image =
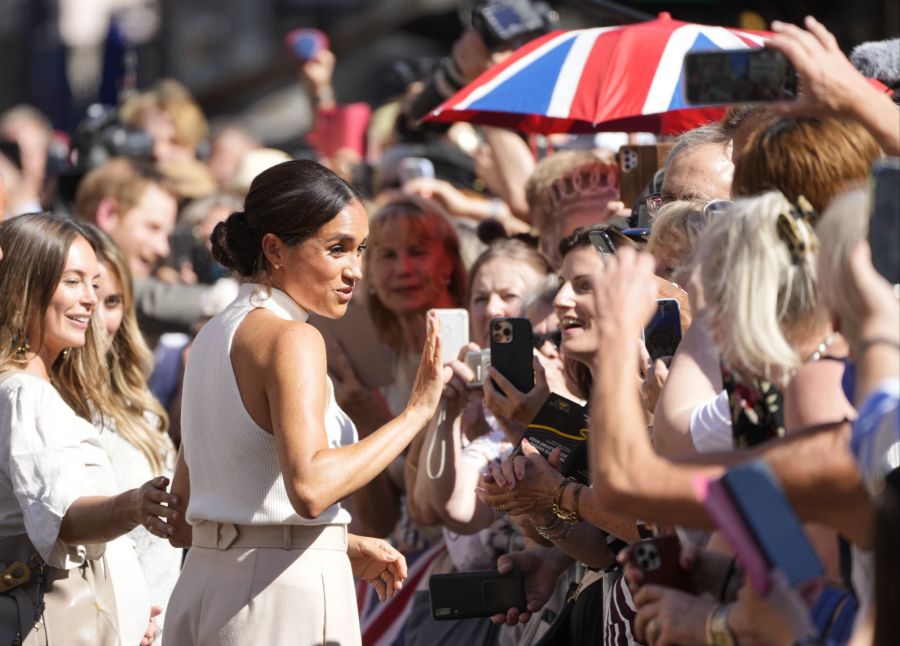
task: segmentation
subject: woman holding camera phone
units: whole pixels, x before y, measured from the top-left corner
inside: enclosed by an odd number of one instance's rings
[[[175,543],[193,542],[169,604],[164,644],[230,644],[361,643],[352,574],[365,579],[384,599],[398,592],[407,573],[404,557],[383,540],[347,534],[349,515],[339,502],[384,470],[434,414],[443,384],[438,323],[430,317],[422,357],[407,406],[399,416],[357,443],[353,425],[334,400],[321,334],[305,322],[309,310],[328,317],[342,316],[362,275],[362,256],[368,234],[368,217],[355,191],[332,172],[311,161],[287,161],[264,172],[254,180],[242,211],[233,213],[213,231],[213,253],[218,261],[240,274],[246,281],[234,303],[207,324],[195,340],[185,373],[182,450],[173,485],[187,502],[188,527],[182,525]]]

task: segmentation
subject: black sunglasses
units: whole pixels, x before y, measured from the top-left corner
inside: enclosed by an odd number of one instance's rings
[[[533,333],[532,336],[533,347],[536,349],[540,349],[546,341],[551,342],[558,350],[561,346],[561,341],[562,337],[561,330],[556,330],[556,331],[545,333]]]

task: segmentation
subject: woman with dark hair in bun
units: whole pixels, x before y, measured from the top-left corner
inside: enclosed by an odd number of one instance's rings
[[[360,635],[352,574],[365,579],[383,599],[395,595],[406,575],[405,559],[383,540],[347,534],[350,515],[339,503],[384,470],[434,415],[443,384],[437,319],[429,318],[424,350],[409,402],[399,416],[357,443],[354,425],[335,402],[321,334],[306,322],[308,311],[332,318],[342,317],[362,275],[362,257],[368,233],[368,217],[355,191],[334,173],[311,161],[287,161],[264,172],[253,181],[242,212],[236,212],[214,229],[212,240],[215,259],[245,278],[237,299],[203,328],[195,340],[186,368],[182,414],[183,443],[173,487],[187,502],[186,519],[172,543],[193,543],[169,604],[164,644],[360,644]]]

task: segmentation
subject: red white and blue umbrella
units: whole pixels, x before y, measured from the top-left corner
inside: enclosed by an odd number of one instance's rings
[[[725,109],[689,107],[684,100],[683,60],[687,52],[761,47],[771,33],[702,25],[674,20],[665,12],[655,20],[628,25],[552,32],[527,44],[477,78],[432,112],[427,119],[447,122],[462,121],[513,128],[526,132],[552,133],[557,132],[582,133],[606,131],[653,132],[660,134],[675,134],[721,117]]]

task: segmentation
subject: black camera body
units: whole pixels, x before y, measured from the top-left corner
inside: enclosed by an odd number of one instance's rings
[[[527,0],[479,0],[473,7],[471,16],[472,26],[490,50],[511,49],[547,32],[558,20],[558,15],[546,3]],[[407,117],[417,122],[429,112],[462,88],[464,82],[451,57],[445,57],[437,66],[420,94],[412,100],[407,109]],[[431,129],[447,129],[447,124],[428,124]]]
[[[481,37],[489,49],[494,50],[503,47],[512,47],[520,42],[526,41],[547,32],[558,19],[555,12],[545,2],[533,2],[529,0],[484,0],[475,4],[472,11],[472,25]]]
[[[152,136],[145,131],[123,125],[118,119],[118,109],[114,106],[92,104],[87,110],[85,118],[77,127],[75,135],[75,145],[76,157],[74,161],[77,167],[86,171],[98,167],[111,157],[127,157],[133,159],[152,159],[154,142]]]

